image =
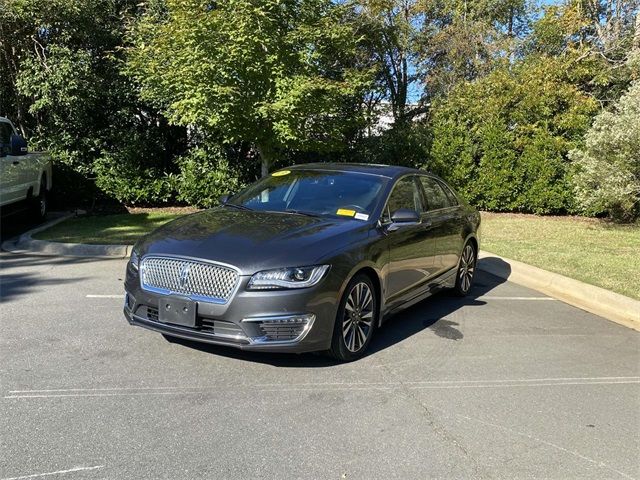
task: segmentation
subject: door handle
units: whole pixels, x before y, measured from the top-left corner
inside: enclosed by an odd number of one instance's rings
[[[12,163],[13,165],[17,165],[21,162],[17,161],[13,161]]]

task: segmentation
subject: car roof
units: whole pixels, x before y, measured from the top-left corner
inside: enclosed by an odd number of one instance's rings
[[[291,170],[313,170],[336,171],[358,172],[391,178],[395,178],[402,175],[410,173],[416,173],[427,174],[427,172],[412,168],[401,166],[376,164],[356,163],[342,163],[329,162],[325,163],[314,163],[300,164],[285,168]]]

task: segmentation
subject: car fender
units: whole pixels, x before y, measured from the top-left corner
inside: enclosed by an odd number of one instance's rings
[[[43,177],[47,178],[45,187],[47,192],[51,190],[52,186],[52,162],[48,159],[44,159],[45,153],[35,152],[30,155],[38,156],[34,160],[38,165],[38,169],[39,171],[37,179],[37,183],[34,183],[32,192],[33,196],[39,196],[41,192],[40,193],[40,188],[42,184]]]

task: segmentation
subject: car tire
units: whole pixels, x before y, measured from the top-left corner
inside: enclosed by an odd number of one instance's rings
[[[476,268],[477,258],[477,250],[475,246],[472,242],[467,242],[462,251],[458,264],[458,268],[456,272],[456,282],[453,290],[456,295],[462,297],[466,296],[469,292],[473,284],[473,280]]]
[[[38,196],[33,197],[30,199],[31,203],[31,207],[30,207],[32,214],[31,216],[36,220],[41,221],[45,219],[48,208],[48,203],[46,183],[44,176],[41,182]]]
[[[355,360],[363,356],[371,340],[378,321],[379,309],[376,291],[370,277],[364,274],[358,274],[352,278],[344,292],[339,305],[335,322],[331,348],[329,354],[334,358],[340,361],[347,362]]]

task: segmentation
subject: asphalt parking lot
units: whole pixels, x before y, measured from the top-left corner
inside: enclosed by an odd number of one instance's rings
[[[112,479],[285,478],[333,479],[518,478],[640,478],[640,334],[517,285],[481,273],[469,299],[439,295],[397,316],[378,332],[370,355],[359,361],[341,365],[317,355],[254,354],[221,348],[169,342],[158,334],[127,325],[121,313],[124,260],[69,259],[1,254],[1,316],[0,413],[2,420],[0,478]]]

